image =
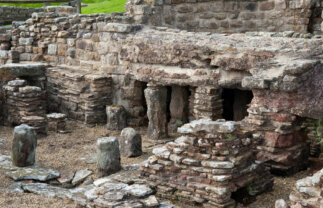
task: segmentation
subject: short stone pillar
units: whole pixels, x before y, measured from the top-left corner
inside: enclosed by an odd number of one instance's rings
[[[140,156],[142,153],[142,142],[141,135],[136,132],[133,128],[126,128],[122,130],[120,137],[120,151],[122,156],[127,157],[133,157]]]
[[[146,100],[147,106],[147,115],[149,120],[148,131],[147,129],[147,134],[150,139],[159,139],[168,136],[167,121],[166,113],[167,109],[167,102],[166,104],[167,96],[167,91],[166,87],[160,86],[156,86],[148,83],[147,87],[144,92]]]
[[[21,125],[14,128],[14,137],[12,147],[12,159],[13,165],[20,167],[24,167],[33,165],[35,162],[35,155],[37,143],[36,133],[34,128],[24,124]]]
[[[111,106],[106,106],[107,122],[107,128],[110,130],[121,130],[127,126],[126,112],[124,107],[123,106],[113,105],[109,105]]]
[[[48,130],[49,131],[62,132],[66,130],[66,115],[61,113],[50,113],[52,114],[47,114]]]
[[[97,142],[97,173],[99,177],[103,177],[114,173],[120,170],[121,168],[120,162],[120,158],[119,143],[116,137],[102,137],[104,138],[99,138]]]
[[[170,106],[170,113],[171,119],[168,125],[168,131],[171,132],[177,132],[177,128],[181,126],[186,123],[187,123],[188,119],[188,92],[184,87],[178,86],[173,86],[172,89],[171,99]]]

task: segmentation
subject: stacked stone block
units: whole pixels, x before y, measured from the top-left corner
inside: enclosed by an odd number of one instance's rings
[[[106,105],[110,104],[111,100],[111,79],[102,75],[91,74],[86,71],[71,67],[52,67],[47,70],[47,75],[48,81],[47,85],[48,101],[50,111],[61,112],[65,114],[70,118],[83,121],[87,124],[105,123],[106,119],[106,115],[105,111]]]
[[[35,8],[27,7],[29,8],[10,6],[1,6],[0,9],[0,25],[3,25],[12,24],[13,21],[24,21],[31,17],[32,13],[37,12],[42,12],[43,10],[43,8]]]
[[[308,207],[315,208],[319,208],[323,207],[323,198],[322,200],[323,194],[323,169],[322,169],[311,176],[298,180],[294,189],[291,193],[289,197],[289,198],[291,202],[291,208],[303,208]]]
[[[204,86],[200,86],[195,88],[190,97],[190,105],[191,119],[195,120],[203,118],[208,118],[214,120],[221,118],[222,118],[222,107],[221,90],[220,88],[216,88]]]
[[[132,0],[126,4],[126,13],[133,17],[136,22],[140,23],[149,24],[155,26],[164,26],[191,31],[228,32],[226,33],[253,31],[267,31],[271,32],[284,31],[295,31],[303,33],[313,32],[316,34],[321,34],[319,27],[322,20],[319,15],[322,10],[322,2],[319,0],[310,1],[294,0],[259,0],[255,1],[249,0],[241,2],[239,1],[215,0],[196,1],[188,0],[150,1],[144,1],[140,2]]]
[[[0,65],[2,64],[11,63],[15,63],[19,62],[19,54],[15,51],[10,51],[11,47],[11,38],[9,34],[3,33],[1,34],[0,35]]]
[[[157,186],[158,193],[162,196],[202,204],[206,207],[235,207],[235,202],[231,197],[231,193],[245,187],[249,187],[249,194],[257,194],[269,189],[273,184],[273,179],[269,172],[262,163],[255,162],[255,156],[252,151],[252,138],[250,134],[241,129],[238,122],[227,122],[223,120],[212,121],[208,119],[202,119],[191,122],[180,127],[178,131],[184,135],[172,142],[168,142],[165,146],[153,149],[153,155],[141,167],[143,176],[147,177],[152,184]]]
[[[32,86],[28,86],[26,80],[14,80],[8,82],[6,86],[4,86],[5,90],[5,95],[6,99],[5,106],[5,111],[7,115],[7,121],[12,125],[26,124],[31,126],[35,128],[36,132],[42,134],[46,134],[46,124],[47,126],[46,117],[46,100],[45,91],[38,87]]]
[[[255,96],[248,111],[249,115],[246,119],[243,120],[243,125],[253,131],[258,144],[257,149],[257,159],[266,163],[274,173],[281,174],[291,174],[307,167],[309,152],[309,141],[306,132],[301,127],[303,122],[300,118],[285,110],[276,108],[266,107],[265,102],[273,102],[267,99],[265,92],[261,91],[253,91]],[[276,100],[275,105],[279,105],[280,102],[284,102],[284,100]]]
[[[64,132],[66,129],[66,116],[65,114],[57,113],[50,113],[52,114],[47,114],[48,130],[49,131],[60,132]]]

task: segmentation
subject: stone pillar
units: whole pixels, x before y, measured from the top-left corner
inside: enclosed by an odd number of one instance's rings
[[[166,114],[167,110],[167,91],[166,87],[160,86],[156,86],[148,83],[147,87],[144,92],[147,104],[147,115],[149,120],[148,131],[147,129],[147,134],[150,139],[160,139],[168,136],[167,122],[167,118]]]
[[[168,125],[168,131],[171,132],[177,132],[177,128],[181,126],[187,122],[188,120],[188,94],[187,90],[183,87],[179,86],[172,86],[172,90],[170,106],[170,113],[171,119]]]
[[[37,143],[36,133],[33,127],[28,126],[28,125],[23,124],[14,128],[14,137],[12,147],[12,159],[13,165],[20,167],[24,167],[33,165],[35,162],[35,155]]]
[[[106,107],[107,119],[107,128],[110,130],[120,130],[126,127],[127,126],[126,113],[125,108],[122,106],[112,105]]]
[[[48,131],[63,132],[65,131],[66,127],[66,116],[65,114],[57,113],[50,113],[52,114],[47,114]]]
[[[204,86],[200,86],[196,88],[195,88],[194,92],[191,97],[190,100],[191,104],[190,105],[191,108],[190,111],[195,119],[196,120],[204,118],[208,118],[214,120],[222,118],[222,107],[221,90],[213,87]]]
[[[97,171],[98,177],[103,177],[114,173],[120,170],[121,168],[120,162],[120,158],[119,143],[116,137],[102,137],[104,138],[99,138],[97,142]]]
[[[133,128],[126,128],[122,130],[120,140],[120,151],[122,156],[127,157],[133,157],[140,156],[142,153],[142,142],[141,135],[136,132]]]

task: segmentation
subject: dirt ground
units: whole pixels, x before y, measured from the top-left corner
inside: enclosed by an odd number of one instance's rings
[[[50,132],[47,137],[41,138],[38,141],[36,156],[36,162],[42,166],[56,170],[62,173],[70,171],[75,171],[87,168],[95,172],[95,163],[92,158],[95,151],[95,144],[97,139],[104,136],[119,136],[120,132],[116,131],[108,131],[105,126],[87,127],[81,123],[69,121],[67,126],[70,133],[62,134],[54,133]],[[13,181],[0,172],[0,208],[15,208],[19,207],[28,208],[75,208],[79,207],[73,201],[54,198],[46,198],[33,194],[26,193],[20,194],[7,193],[3,190],[13,182]],[[263,194],[257,197],[255,201],[246,206],[238,205],[239,208],[245,207],[252,208],[272,208],[276,199],[283,199],[288,200],[288,196],[294,186],[295,182],[299,179],[309,175],[323,167],[323,161],[315,160],[311,160],[311,166],[305,171],[300,172],[290,177],[275,177],[274,187],[272,191]],[[143,135],[143,155],[136,158],[121,158],[122,165],[134,164],[139,163],[148,158],[153,147],[164,144],[169,140],[156,143],[146,138],[144,129],[135,129]],[[3,145],[0,144],[0,154],[10,155],[13,128],[0,126],[0,141],[3,140]],[[91,179],[95,180],[95,174],[93,174]],[[181,205],[176,203],[177,206],[181,207]],[[174,134],[172,139],[176,138]]]

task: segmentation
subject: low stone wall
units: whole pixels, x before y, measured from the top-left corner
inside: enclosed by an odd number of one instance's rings
[[[40,12],[44,11],[43,8],[29,8],[10,6],[0,6],[0,25],[7,25],[12,24],[13,21],[24,21],[30,18],[33,12]]]
[[[135,19],[137,23],[142,23],[157,26],[164,26],[193,31],[228,32],[265,31],[275,32],[282,31],[294,31],[304,33],[311,32],[317,34],[321,34],[320,27],[322,20],[320,16],[323,6],[320,0],[311,1],[293,0],[250,0],[244,1],[222,0],[183,0],[153,1],[145,0],[141,1],[131,0],[126,5],[127,13]]]
[[[241,129],[239,123],[235,122],[226,122],[222,120],[213,121],[204,119],[194,121],[179,128],[179,132],[184,134],[173,142],[168,142],[165,146],[153,149],[153,155],[141,167],[143,175],[157,187],[157,191],[160,196],[202,204],[206,207],[235,207],[235,201],[231,198],[231,194],[239,189],[251,195],[255,195],[268,190],[273,186],[273,178],[263,164],[255,162],[255,156],[251,150],[253,145],[253,139],[251,134]]]

